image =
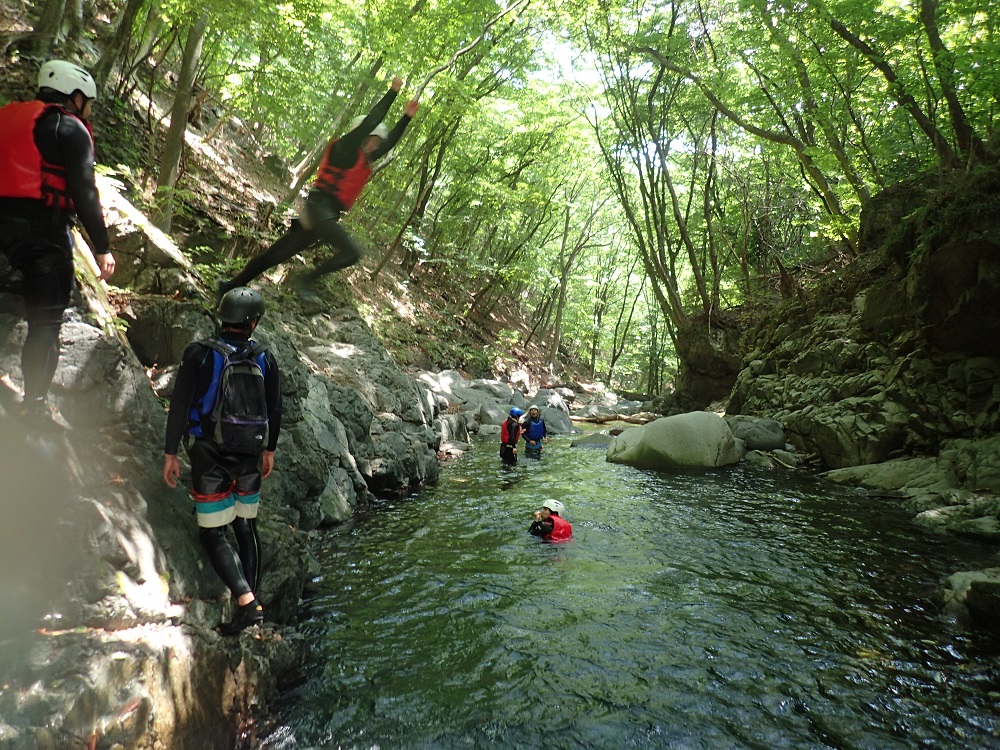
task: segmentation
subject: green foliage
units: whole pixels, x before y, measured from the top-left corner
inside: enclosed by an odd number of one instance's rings
[[[977,0],[938,3],[934,20],[944,49],[934,48],[918,3],[837,1],[728,0],[707,4],[655,0],[645,4],[580,1],[508,5],[486,0],[440,2],[293,0],[288,2],[159,0],[164,21],[154,54],[163,55],[174,33],[203,11],[211,16],[198,83],[211,91],[220,115],[239,120],[249,160],[271,152],[302,166],[354,115],[367,111],[397,73],[408,81],[388,119],[391,127],[407,99],[419,93],[422,109],[346,223],[376,248],[406,255],[403,273],[467,292],[481,306],[462,315],[519,307],[537,328],[536,341],[633,387],[658,388],[669,373],[674,327],[694,311],[746,304],[768,295],[778,269],[805,264],[855,242],[861,212],[878,192],[942,161],[941,148],[926,131],[934,128],[952,151],[964,155],[958,111],[965,117],[968,132],[998,148],[1000,17]],[[446,326],[415,336],[394,316],[368,311],[380,333],[443,364],[489,364],[491,351],[458,351]],[[101,121],[100,160],[139,168],[153,150],[128,138],[131,107],[110,101]],[[210,278],[232,270],[210,247],[191,252]],[[181,184],[174,196],[181,221],[194,223],[186,207],[199,199]],[[949,232],[963,217],[937,215],[925,219]],[[237,230],[249,236],[257,231],[257,217],[247,216]],[[175,65],[182,45],[173,44],[164,65]],[[171,93],[156,70],[156,93]],[[849,34],[871,46],[867,56]],[[876,63],[891,65],[894,83]],[[505,333],[499,351],[516,343]]]

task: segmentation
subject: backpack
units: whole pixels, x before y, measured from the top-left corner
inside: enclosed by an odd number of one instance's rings
[[[199,342],[221,355],[221,366],[217,360],[213,375],[213,381],[205,393],[202,406],[202,428],[210,427],[210,432],[203,432],[203,436],[211,440],[220,448],[232,453],[258,454],[267,446],[269,429],[264,374],[264,355],[267,346],[253,342],[239,348],[219,339],[209,339]]]

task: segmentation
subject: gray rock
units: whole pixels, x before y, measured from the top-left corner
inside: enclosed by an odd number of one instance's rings
[[[683,414],[662,418],[643,426],[625,430],[612,441],[607,450],[607,461],[664,471],[692,468],[708,468],[738,463],[740,456],[736,441],[724,420],[713,412],[690,412]]]
[[[743,440],[748,450],[769,451],[783,448],[785,444],[785,435],[781,424],[775,420],[738,415],[733,417],[725,417],[726,421],[736,438]]]
[[[531,397],[531,403],[535,404],[542,408],[547,407],[557,409],[568,415],[569,409],[562,395],[558,391],[550,389],[540,389]]]
[[[600,448],[606,448],[614,438],[609,432],[597,432],[589,433],[573,439],[571,443],[571,447]]]
[[[541,407],[540,414],[546,425],[547,431],[551,434],[571,434],[577,431],[567,413],[558,408],[548,407]]]

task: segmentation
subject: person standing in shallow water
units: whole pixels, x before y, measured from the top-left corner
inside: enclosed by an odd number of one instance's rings
[[[217,311],[222,328],[217,339],[193,343],[185,350],[172,395],[166,430],[163,478],[169,487],[176,488],[180,472],[178,448],[183,438],[191,466],[192,496],[195,501],[201,542],[215,571],[237,599],[238,609],[232,620],[219,626],[223,635],[233,635],[263,621],[263,610],[256,593],[260,562],[260,549],[256,521],[262,481],[271,474],[281,421],[282,407],[279,370],[271,353],[249,339],[265,310],[260,293],[248,288],[237,288],[224,294]],[[256,362],[263,376],[263,398],[266,414],[266,442],[251,450],[242,445],[238,451],[219,439],[212,411],[223,381],[222,372],[226,359],[220,350],[228,352],[245,352],[249,360]],[[239,550],[234,551],[224,533],[227,526],[232,528]],[[253,398],[238,398],[244,404],[253,402]]]
[[[390,132],[383,121],[403,84],[402,78],[394,77],[388,91],[366,116],[355,117],[350,123],[347,134],[329,141],[301,216],[292,220],[289,230],[265,251],[249,261],[234,278],[217,282],[217,298],[231,289],[245,285],[269,269],[314,245],[324,242],[336,252],[310,271],[295,278],[293,284],[301,300],[311,306],[320,303],[314,285],[323,275],[356,264],[362,255],[363,247],[340,223],[341,216],[352,208],[371,176],[375,162],[393,148],[418,110],[418,100],[411,100],[405,105],[404,114]]]
[[[534,512],[533,521],[528,531],[531,535],[540,537],[543,541],[560,542],[568,541],[572,536],[572,525],[561,517],[565,510],[564,504],[558,500],[548,499],[542,504],[542,508]]]
[[[548,442],[546,425],[540,414],[539,406],[531,405],[528,410],[528,414],[522,425],[522,434],[525,441],[525,455],[537,458],[541,456],[542,444]]]
[[[0,109],[0,251],[21,275],[28,331],[22,350],[21,367],[25,392],[20,415],[30,421],[52,423],[46,398],[60,358],[60,333],[63,314],[69,304],[73,283],[73,241],[69,230],[79,217],[93,247],[101,279],[108,279],[116,270],[94,175],[94,141],[88,121],[97,92],[93,77],[80,66],[62,59],[44,62],[39,72],[37,98],[29,102],[11,102]]]
[[[519,418],[522,416],[523,412],[520,408],[512,407],[507,418],[501,425],[501,442],[499,454],[504,465],[511,466],[515,465],[517,461],[517,447],[520,434],[520,427]]]

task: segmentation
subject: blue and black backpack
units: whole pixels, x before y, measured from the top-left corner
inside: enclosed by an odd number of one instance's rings
[[[241,347],[234,346],[220,339],[207,339],[199,342],[213,351],[214,365],[211,383],[195,407],[192,421],[197,423],[190,434],[212,440],[220,449],[235,453],[258,454],[267,446],[269,428],[264,377],[266,346],[252,341]]]

